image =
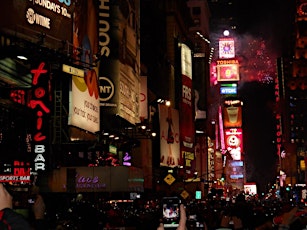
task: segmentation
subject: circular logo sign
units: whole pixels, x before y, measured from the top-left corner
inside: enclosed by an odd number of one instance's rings
[[[112,81],[106,77],[99,77],[99,85],[100,101],[104,101],[104,102],[109,100],[113,97],[115,89],[114,85]]]

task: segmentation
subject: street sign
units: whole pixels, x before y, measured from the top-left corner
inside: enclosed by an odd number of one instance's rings
[[[170,174],[168,174],[164,179],[165,182],[169,185],[171,185],[176,179]]]

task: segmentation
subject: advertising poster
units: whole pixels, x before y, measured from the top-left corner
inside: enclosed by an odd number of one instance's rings
[[[180,145],[179,122],[179,115],[178,110],[173,109],[162,104],[159,104],[159,111],[160,133],[160,165],[162,166],[175,167],[179,165],[180,159]]]

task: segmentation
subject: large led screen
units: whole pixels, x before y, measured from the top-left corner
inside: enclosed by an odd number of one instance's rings
[[[220,39],[219,40],[219,58],[225,58],[225,59],[229,58],[233,58],[235,57],[235,53],[234,40],[233,38],[222,38]]]
[[[239,100],[226,100],[224,101],[223,114],[223,124],[225,128],[229,128],[242,127],[242,102]]]
[[[224,134],[225,132],[225,145],[226,149],[230,154],[230,155],[232,158],[232,160],[241,160],[241,156],[243,149],[243,136],[242,129],[240,128],[231,128],[229,129],[225,129]]]
[[[228,60],[218,60],[217,63],[217,80],[220,81],[228,81],[226,82],[238,81],[240,80],[239,73],[239,64],[238,60],[234,59],[230,59]]]

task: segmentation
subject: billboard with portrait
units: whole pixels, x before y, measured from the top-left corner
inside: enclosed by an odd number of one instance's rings
[[[179,115],[178,111],[172,108],[162,104],[159,104],[159,111],[160,133],[160,165],[162,166],[175,167],[179,165],[180,159],[180,145],[179,122]]]

